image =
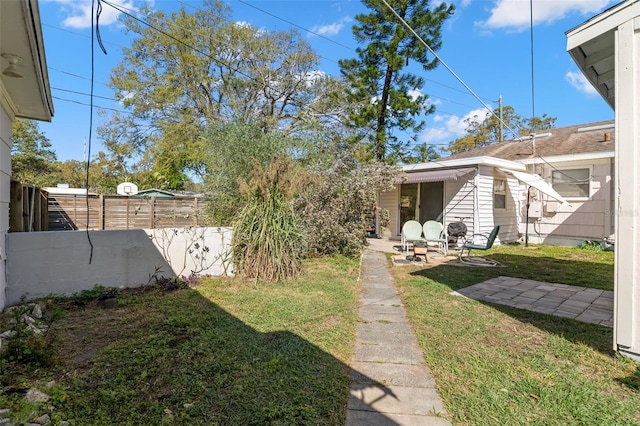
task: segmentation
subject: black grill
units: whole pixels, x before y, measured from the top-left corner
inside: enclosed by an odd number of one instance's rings
[[[449,237],[450,236],[457,237],[461,237],[465,236],[467,232],[467,228],[465,224],[462,222],[453,222],[448,225],[447,229]]]

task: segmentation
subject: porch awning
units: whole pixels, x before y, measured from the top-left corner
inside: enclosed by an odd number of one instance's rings
[[[568,204],[567,200],[563,198],[560,194],[539,175],[537,174],[531,174],[523,172],[500,168],[498,169],[501,171],[512,175],[516,178],[523,183],[532,187],[564,204]]]
[[[398,184],[404,184],[428,182],[433,182],[451,180],[457,180],[458,178],[475,170],[475,168],[460,168],[458,169],[434,170],[424,171],[412,173],[408,173],[404,176],[396,178],[395,183]]]

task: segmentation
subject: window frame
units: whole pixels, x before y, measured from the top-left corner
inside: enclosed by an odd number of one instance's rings
[[[568,200],[591,200],[592,180],[592,172],[593,174],[592,166],[588,166],[584,166],[566,167],[561,168],[557,167],[551,170],[550,183],[553,189],[557,191],[561,196]],[[569,172],[575,170],[586,170],[588,177],[588,181],[584,183],[577,183],[555,182],[554,175],[557,173],[564,173]],[[577,187],[580,185],[587,185],[586,191],[588,195],[566,195],[556,186],[561,183],[567,185],[574,185]]]
[[[507,196],[506,198],[507,192],[507,179],[499,177],[494,177],[493,182],[493,205],[494,209],[503,210],[507,210]],[[496,197],[502,197],[502,206],[498,205]],[[498,181],[502,183],[502,185],[497,185]]]

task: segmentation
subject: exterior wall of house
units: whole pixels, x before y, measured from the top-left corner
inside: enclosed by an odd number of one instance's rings
[[[477,221],[477,229],[476,233],[486,234],[490,232],[496,224],[500,226],[500,230],[496,242],[513,242],[518,240],[519,236],[518,210],[519,204],[518,196],[519,196],[517,180],[498,171],[494,167],[486,166],[480,166],[478,173],[478,189],[476,213]],[[505,208],[495,208],[494,203],[494,183],[495,179],[504,179],[507,184],[505,190]]]
[[[542,243],[558,245],[574,246],[587,239],[603,240],[612,238],[614,233],[614,193],[612,189],[614,173],[613,158],[596,160],[551,163],[555,169],[589,168],[591,172],[589,199],[568,198],[569,205],[562,205],[545,195],[538,195],[538,200],[533,201],[529,210],[530,222],[530,228],[529,241],[533,243]],[[552,166],[538,166],[536,171],[544,177],[547,182],[551,182]],[[521,233],[524,229],[526,210],[523,209],[521,219]],[[524,184],[522,190],[526,192]]]
[[[391,231],[391,238],[399,237],[400,234],[399,229],[399,213],[398,209],[399,185],[395,185],[393,190],[385,192],[379,193],[379,202],[378,209],[387,209],[390,214],[390,221],[389,228]]]
[[[135,287],[147,284],[154,279],[154,275],[168,277],[188,275],[192,272],[217,276],[231,274],[230,247],[232,232],[230,228],[197,228],[172,229],[96,231],[38,232],[20,232],[7,234],[7,279],[6,304],[11,305],[20,302],[21,298],[30,299],[52,295],[69,295],[100,285],[107,287]],[[93,252],[87,236],[90,236]]]
[[[6,261],[7,257],[6,244],[6,236],[8,232],[9,224],[10,181],[11,173],[11,150],[12,144],[11,137],[12,119],[4,108],[0,106],[0,310],[5,307],[7,282],[6,279]]]
[[[615,225],[615,268],[614,337],[613,348],[640,361],[640,264],[637,260],[640,256],[640,178],[638,171],[640,163],[640,3],[628,3],[624,4],[635,9],[633,17],[618,26],[615,37],[615,71],[616,151],[615,169],[617,174],[615,185]]]
[[[444,225],[446,230],[449,223],[458,221],[461,217],[467,227],[467,235],[474,233],[475,201],[476,194],[475,177],[472,173],[457,180],[445,181]]]
[[[511,176],[507,176],[500,172],[494,169],[493,179],[501,179],[506,180],[505,197],[505,209],[493,207],[493,215],[494,225],[500,225],[500,231],[497,240],[504,243],[518,241],[520,237],[519,228],[520,223],[519,218],[519,214],[521,207],[519,184],[518,180]],[[488,230],[482,232],[490,232],[492,228]]]

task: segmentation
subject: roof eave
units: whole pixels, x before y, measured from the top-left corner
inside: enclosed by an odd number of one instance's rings
[[[499,167],[521,171],[525,171],[526,167],[522,163],[488,156],[479,156],[475,157],[472,157],[448,160],[437,160],[425,163],[421,163],[406,165],[402,167],[402,170],[408,173],[415,171],[419,171],[443,168],[451,168],[475,166],[486,166]]]
[[[640,0],[627,0],[606,10],[565,33],[567,38],[567,50],[583,74],[611,108],[615,110],[615,88],[614,84],[615,66],[614,54],[615,48],[615,32],[620,25],[640,15]],[[595,71],[597,62],[600,71]],[[595,51],[590,54],[585,52]]]
[[[0,74],[0,93],[4,99],[3,106],[16,117],[32,119],[43,121],[51,121],[54,113],[54,108],[50,89],[39,10],[37,0],[20,0],[16,1],[0,1],[0,18],[2,25],[0,37],[0,54],[12,54],[21,57],[20,68],[24,78],[13,78]],[[2,71],[8,64],[6,59],[2,58]]]
[[[601,152],[596,152],[573,154],[550,156],[544,156],[544,161],[549,163],[560,162],[568,162],[575,161],[592,160],[612,158],[616,157],[614,151],[603,151]],[[536,157],[524,159],[517,161],[525,165],[536,164],[541,163],[541,159]]]

